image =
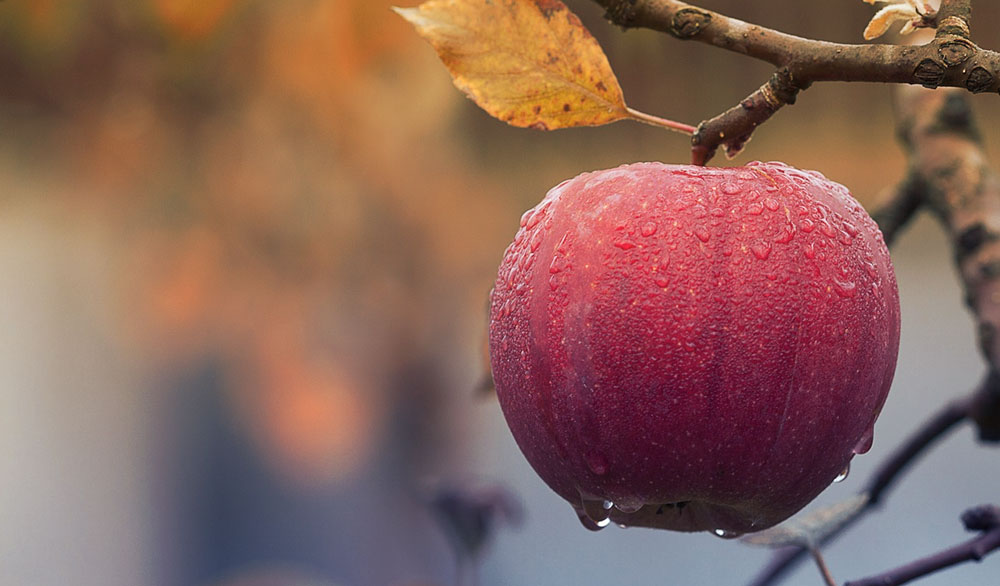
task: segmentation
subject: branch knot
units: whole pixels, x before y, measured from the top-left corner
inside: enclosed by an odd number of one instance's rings
[[[1000,506],[986,504],[974,507],[967,510],[961,515],[961,519],[965,528],[969,531],[988,531],[1000,527]]]
[[[945,64],[950,67],[956,66],[962,64],[974,55],[977,51],[977,47],[969,40],[961,37],[956,37],[943,42],[938,48],[938,52]]]
[[[913,74],[914,78],[921,83],[924,87],[932,89],[937,88],[943,80],[946,72],[946,67],[942,64],[933,59],[928,57],[919,62]]]
[[[994,82],[993,76],[988,70],[981,66],[976,66],[970,73],[966,81],[966,88],[973,93],[982,93],[990,90]]]
[[[618,0],[608,4],[605,14],[605,18],[611,22],[625,29],[632,27],[636,17],[637,11],[635,7],[637,0]]]
[[[712,16],[710,13],[697,8],[690,7],[679,10],[674,16],[671,23],[670,32],[681,39],[690,39],[698,34],[710,23]]]

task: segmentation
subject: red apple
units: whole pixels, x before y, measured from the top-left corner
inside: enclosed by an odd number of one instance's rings
[[[585,524],[595,529],[611,523],[732,535],[769,528],[797,512],[847,469],[853,456],[870,448],[874,422],[888,394],[897,358],[900,314],[897,287],[888,251],[878,227],[844,187],[817,174],[776,163],[754,163],[735,169],[641,163],[581,175],[552,189],[537,207],[525,213],[514,241],[506,251],[491,299],[490,356],[499,401],[516,442],[543,481],[575,507]]]

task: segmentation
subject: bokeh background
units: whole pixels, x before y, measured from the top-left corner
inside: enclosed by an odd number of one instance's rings
[[[611,529],[593,535],[531,472],[508,434],[495,399],[483,392],[485,305],[497,264],[523,210],[537,202],[549,187],[580,172],[638,160],[688,161],[684,137],[631,123],[547,133],[510,128],[486,116],[456,91],[433,52],[382,0],[4,0],[0,13],[0,585],[450,585],[455,565],[445,534],[425,504],[428,486],[500,483],[518,496],[526,512],[521,528],[498,532],[479,569],[482,585],[740,584],[766,560],[766,552],[708,536]],[[954,274],[949,245],[931,219],[921,217],[894,249],[903,305],[903,340],[895,386],[876,430],[875,447],[817,502],[845,499],[901,438],[938,405],[974,385],[983,370]],[[962,540],[958,514],[969,505],[1000,501],[1000,453],[974,444],[972,430],[962,429],[926,458],[880,511],[830,548],[828,562],[841,581],[875,572]],[[867,206],[902,173],[904,161],[893,141],[889,88],[862,84],[819,84],[761,129],[734,164],[776,158],[844,182]],[[604,45],[632,107],[692,124],[734,105],[769,76],[769,67],[725,52],[643,31],[622,32],[604,22],[597,4],[573,0],[572,7]],[[827,2],[707,0],[700,5],[804,36],[857,43],[872,8],[856,0]],[[992,558],[926,579],[924,585],[996,585],[1000,560]],[[974,34],[982,46],[1000,47],[1000,6],[978,1]],[[1000,102],[992,95],[974,98],[989,147],[997,151]],[[819,583],[813,568],[803,567],[792,583]]]

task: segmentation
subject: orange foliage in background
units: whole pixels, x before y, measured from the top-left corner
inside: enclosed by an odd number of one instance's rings
[[[12,104],[29,102],[32,114],[13,139],[38,150],[24,173],[56,177],[48,197],[61,197],[105,218],[121,247],[121,284],[131,300],[121,311],[123,330],[160,364],[175,366],[218,355],[229,368],[233,414],[282,474],[309,484],[349,478],[370,458],[388,412],[391,373],[442,332],[433,315],[448,313],[453,328],[477,322],[503,230],[494,233],[498,211],[499,192],[465,166],[447,128],[461,98],[446,85],[425,83],[439,73],[437,62],[386,2],[305,0],[277,3],[242,0],[105,0],[91,3],[38,1],[0,5],[5,27],[19,32],[0,41],[0,57],[19,66],[10,69],[4,118],[20,115]],[[475,365],[477,348],[469,347],[465,361]]]
[[[184,39],[195,40],[203,39],[211,35],[217,30],[224,18],[232,12],[234,5],[241,4],[236,0],[154,0],[153,4],[157,17],[167,27],[168,33]]]

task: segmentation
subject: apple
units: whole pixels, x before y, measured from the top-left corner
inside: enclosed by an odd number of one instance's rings
[[[898,292],[889,254],[877,225],[843,187],[818,174],[777,163],[752,163],[740,168],[712,168],[654,163],[640,163],[580,175],[557,186],[533,209],[525,213],[515,239],[505,253],[491,297],[490,360],[500,404],[514,438],[536,473],[557,493],[572,504],[586,526],[595,529],[611,523],[733,536],[771,527],[797,512],[846,471],[853,456],[870,449],[874,424],[889,391],[897,357],[900,321]]]

